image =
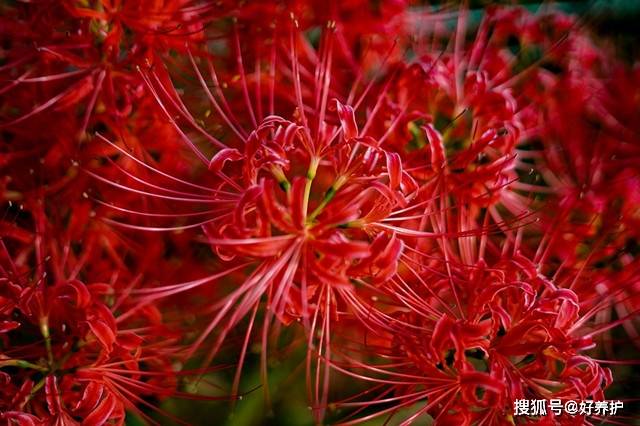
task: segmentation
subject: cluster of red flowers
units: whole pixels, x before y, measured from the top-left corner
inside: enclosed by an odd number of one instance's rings
[[[406,1],[203,2],[190,0],[44,0],[0,4],[0,166],[0,204],[0,420],[10,425],[124,424],[128,411],[153,424],[158,415],[181,422],[158,406],[166,397],[237,400],[243,393],[243,366],[258,347],[263,393],[268,401],[271,353],[302,347],[311,421],[356,424],[375,418],[400,418],[401,424],[422,423],[427,415],[441,425],[586,424],[602,420],[596,416],[514,417],[513,402],[518,399],[602,400],[616,378],[607,365],[621,363],[614,338],[637,344],[640,307],[640,216],[640,74],[591,36],[583,21],[545,6],[534,13],[519,7],[485,8],[479,17],[466,8],[410,6]],[[232,382],[215,397],[186,391],[232,358]]]

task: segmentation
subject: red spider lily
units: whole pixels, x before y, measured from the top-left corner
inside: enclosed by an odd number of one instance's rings
[[[5,233],[0,241],[0,283],[3,295],[0,300],[2,350],[0,368],[11,370],[11,375],[2,372],[8,390],[14,389],[13,393],[6,393],[1,402],[4,420],[40,424],[80,424],[79,419],[88,424],[124,424],[124,410],[132,410],[153,423],[144,411],[155,410],[174,418],[147,401],[148,397],[163,398],[171,396],[200,399],[196,396],[177,391],[178,378],[205,372],[176,371],[173,362],[181,357],[180,331],[164,322],[157,306],[132,306],[128,300],[132,288],[140,279],[124,284],[123,279],[132,280],[120,258],[112,258],[108,245],[95,247],[91,230],[80,231],[89,253],[76,257],[66,238],[69,234],[60,232],[54,240],[51,235],[60,231],[47,222],[42,207],[36,205],[25,210],[32,214],[38,233],[33,235],[19,229]],[[86,284],[78,280],[80,276],[89,279],[103,277],[111,281],[96,281]],[[105,233],[97,240],[105,240],[110,236]],[[72,219],[70,229],[75,229]]]
[[[76,136],[83,138],[95,115],[105,115],[109,118],[122,120],[131,114],[137,101],[143,98],[144,86],[136,68],[151,62],[156,55],[162,55],[173,49],[183,49],[186,42],[202,42],[205,12],[210,13],[216,10],[223,14],[227,7],[192,4],[188,1],[119,1],[106,0],[82,4],[72,1],[42,1],[8,7],[3,15],[0,36],[10,44],[5,57],[7,63],[0,70],[7,83],[0,90],[1,94],[11,94],[11,98],[3,99],[2,128],[15,128],[26,123],[32,123],[44,112],[68,112],[82,118]]]
[[[553,215],[545,214],[540,216],[545,234],[536,251],[535,260],[541,264],[552,263],[557,269],[556,276],[567,280],[567,284],[585,300],[591,300],[597,305],[613,297],[617,302],[610,305],[611,311],[599,313],[600,321],[610,321],[612,310],[624,321],[624,327],[637,344],[637,326],[633,314],[638,308],[632,289],[636,286],[637,256],[633,246],[636,224],[638,173],[634,165],[637,137],[631,129],[635,125],[632,118],[612,108],[614,93],[603,78],[613,73],[612,68],[590,66],[599,59],[603,63],[610,62],[613,69],[617,67],[611,60],[604,61],[605,51],[599,50],[585,38],[574,35],[571,51],[557,64],[567,70],[564,74],[546,80],[546,102],[539,107],[543,110],[546,125],[540,129],[540,141],[543,147],[524,153],[521,168],[529,168],[531,175],[537,176],[538,183],[530,188],[536,197],[543,198],[544,204]],[[618,84],[630,84],[621,78]],[[565,125],[569,119],[572,123],[571,128]],[[589,71],[575,72],[583,67]]]
[[[566,37],[572,28],[572,22],[556,14],[532,15],[521,9],[491,9],[482,20],[472,42],[467,44],[467,11],[463,9],[458,13],[456,34],[443,36],[435,27],[431,36],[414,43],[413,49],[418,55],[417,61],[402,74],[394,91],[396,102],[409,101],[410,112],[401,127],[407,131],[396,133],[390,141],[403,156],[404,166],[441,193],[455,193],[474,218],[481,208],[488,208],[491,219],[501,223],[504,217],[521,217],[531,209],[530,185],[518,177],[520,152],[538,132],[541,113],[535,95],[538,82],[543,79],[545,72],[540,66],[543,61],[552,62],[560,52],[565,52],[570,44]],[[534,61],[521,52],[538,51],[541,58]],[[518,45],[520,52],[514,53],[509,43]],[[555,20],[561,23],[550,25],[551,31],[544,24]],[[392,111],[398,108],[392,102],[387,107]]]
[[[431,267],[423,267],[420,275],[395,278],[402,281],[403,291],[390,286],[393,295],[410,310],[399,315],[401,320],[416,327],[378,341],[366,349],[377,351],[387,362],[383,364],[370,362],[342,351],[343,360],[333,363],[333,368],[346,374],[378,384],[372,391],[378,394],[375,398],[364,402],[348,401],[336,405],[346,407],[382,406],[375,414],[347,421],[350,425],[364,421],[371,417],[395,413],[399,408],[412,406],[417,402],[427,400],[417,411],[402,423],[409,424],[423,413],[430,413],[437,422],[447,424],[511,424],[512,401],[521,398],[544,399],[603,399],[603,389],[611,383],[611,374],[596,361],[581,353],[595,345],[591,337],[604,329],[591,331],[586,323],[593,319],[593,310],[582,314],[578,296],[571,290],[560,288],[537,272],[535,265],[517,253],[488,266],[484,259],[470,265],[452,257],[446,262],[440,261]],[[384,340],[384,346],[375,346]]]

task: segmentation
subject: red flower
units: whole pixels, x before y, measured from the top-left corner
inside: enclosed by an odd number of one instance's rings
[[[133,280],[118,259],[109,259],[109,243],[97,247],[91,229],[79,232],[91,257],[91,266],[83,254],[77,257],[71,246],[74,236],[49,223],[39,202],[27,204],[38,233],[32,234],[19,228],[0,240],[0,286],[2,293],[0,300],[0,336],[2,340],[1,369],[11,371],[10,375],[3,372],[0,377],[4,382],[0,403],[3,419],[28,424],[80,424],[80,420],[88,424],[124,424],[125,408],[151,421],[142,407],[163,412],[145,399],[150,397],[161,398],[172,396],[196,397],[177,391],[177,377],[201,374],[201,372],[176,371],[173,362],[179,359],[182,348],[180,339],[181,331],[164,319],[156,307],[141,307],[128,300],[132,288],[140,278]],[[78,277],[88,278],[111,277],[111,283],[97,281],[81,282]],[[97,240],[108,240],[109,234],[98,234]],[[55,209],[51,207],[51,219],[55,218]],[[73,230],[74,220],[70,220],[69,230]]]
[[[550,281],[539,275],[532,263],[518,254],[489,265],[481,260],[474,265],[466,265],[451,257],[446,265],[441,261],[413,277],[408,272],[399,289],[389,285],[390,298],[395,296],[401,305],[411,309],[398,315],[398,324],[407,324],[402,331],[386,338],[388,343],[383,346],[367,347],[389,362],[384,364],[367,361],[346,351],[340,351],[343,359],[333,364],[333,368],[351,376],[380,384],[372,389],[378,396],[366,401],[336,403],[343,407],[375,406],[394,401],[393,411],[426,400],[416,414],[404,421],[408,422],[422,413],[428,413],[437,421],[446,424],[461,421],[465,423],[510,424],[512,402],[517,399],[604,399],[603,389],[611,383],[611,373],[596,361],[581,353],[594,346],[587,323],[593,320],[591,312],[581,313],[578,297],[571,290],[558,288]],[[383,415],[392,410],[382,409],[374,415]],[[362,422],[370,416],[348,422],[352,424]]]

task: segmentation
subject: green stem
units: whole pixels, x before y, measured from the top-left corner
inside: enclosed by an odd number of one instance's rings
[[[307,213],[309,202],[310,194],[312,183],[316,175],[319,164],[320,159],[317,157],[312,157],[310,163],[307,173],[306,178],[303,200],[303,207],[302,211],[306,217]]]
[[[343,186],[347,179],[345,176],[339,176],[336,180],[327,191],[322,201],[311,214],[308,219],[309,223],[313,221],[322,211],[326,206],[334,197],[338,190]]]
[[[291,185],[286,176],[280,167],[279,167],[273,166],[275,167],[272,167],[271,171],[273,175],[276,179],[280,187],[288,194],[290,189]]]
[[[44,385],[46,380],[46,376],[45,376],[35,385],[34,386],[31,390],[29,398],[30,400]]]
[[[53,366],[53,355],[50,334],[48,324],[48,319],[44,317],[41,321],[40,326],[41,333],[45,340],[45,345],[48,357],[48,362],[50,367]]]
[[[46,367],[35,364],[28,361],[16,359],[9,359],[11,360],[0,361],[0,368],[7,367],[12,367],[27,368],[36,370],[45,373],[46,373],[50,370]]]

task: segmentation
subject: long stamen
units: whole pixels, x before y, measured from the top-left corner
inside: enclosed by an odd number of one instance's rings
[[[236,61],[240,78],[244,100],[250,116],[253,126],[257,128],[256,116],[250,99],[247,85],[246,74],[244,68],[239,36],[238,31],[237,24],[238,23],[234,22],[233,27],[234,41],[234,45],[236,52]]]

